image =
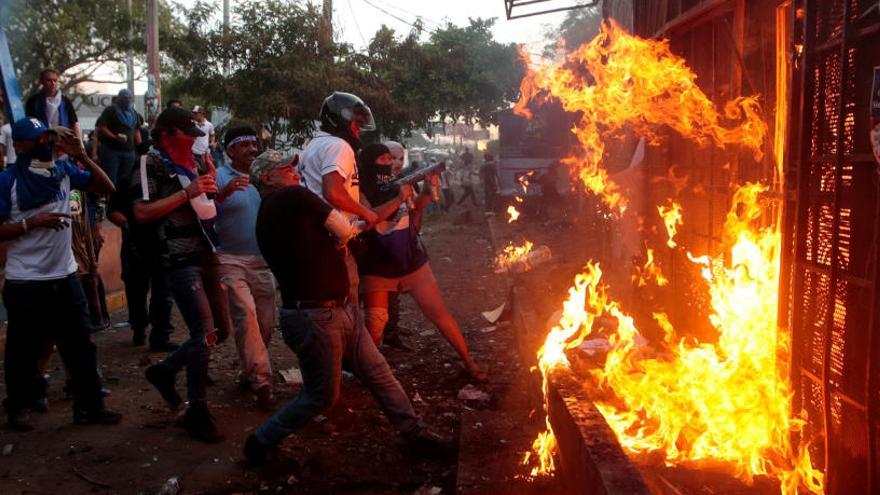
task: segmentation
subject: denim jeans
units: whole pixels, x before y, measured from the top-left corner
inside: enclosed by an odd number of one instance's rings
[[[114,185],[118,184],[119,179],[127,177],[130,175],[135,166],[136,156],[134,150],[118,150],[103,146],[100,155],[100,165]]]
[[[221,280],[228,293],[230,314],[233,326],[233,332],[240,359],[240,377],[248,382],[254,391],[271,383],[272,374],[268,350],[268,345],[276,325],[275,285],[273,276],[262,257],[253,255],[243,255],[219,254]]]
[[[405,436],[417,434],[424,426],[414,410],[405,392],[362,324],[357,324],[356,307],[349,305],[345,307],[294,310],[281,308],[281,330],[285,342],[298,356],[303,379],[303,388],[293,400],[287,403],[272,417],[260,426],[254,434],[262,445],[276,445],[318,414],[332,406],[339,399],[342,366],[353,372],[370,391],[394,427]]]
[[[91,326],[84,292],[76,273],[60,279],[33,281],[7,280],[3,292],[4,303],[8,311],[8,324],[4,366],[8,397],[4,404],[8,412],[13,413],[31,405],[40,391],[34,385],[40,381],[38,375],[38,363],[40,355],[48,342],[54,341],[68,370],[74,397],[73,409],[92,411],[100,409],[104,406],[100,394],[101,382],[96,363],[96,348],[90,339]]]
[[[217,265],[212,262],[198,265],[190,265],[171,269],[168,274],[169,285],[180,312],[189,329],[189,339],[162,361],[162,365],[172,368],[175,372],[185,367],[187,380],[187,398],[191,403],[206,401],[206,386],[209,357],[209,335],[216,330],[215,322],[219,322],[228,308],[225,295],[221,289],[217,271]]]
[[[149,339],[152,346],[168,342],[174,327],[171,323],[173,300],[169,291],[165,273],[157,260],[144,259],[135,252],[132,236],[127,228],[122,228],[123,238],[120,254],[122,271],[128,310],[128,320],[133,332],[144,332],[148,325],[152,326]]]

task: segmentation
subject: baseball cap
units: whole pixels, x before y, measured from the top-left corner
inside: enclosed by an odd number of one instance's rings
[[[11,129],[13,141],[37,141],[44,133],[52,133],[56,132],[47,127],[39,120],[35,118],[22,118],[15,122]]]
[[[190,136],[197,137],[201,137],[205,135],[196,125],[193,120],[190,112],[182,108],[172,107],[162,111],[157,118],[154,131],[167,131],[173,129],[178,129]]]
[[[285,154],[277,150],[267,150],[258,156],[250,166],[250,182],[257,187],[259,187],[261,177],[268,172],[276,168],[280,168],[292,164],[296,166],[299,158],[297,154]]]
[[[205,110],[203,106],[197,105],[193,107],[192,112],[195,113],[205,113]]]

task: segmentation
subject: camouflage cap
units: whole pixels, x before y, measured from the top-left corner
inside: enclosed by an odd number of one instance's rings
[[[259,155],[250,166],[250,181],[255,187],[259,187],[261,177],[268,172],[274,169],[283,167],[292,164],[295,166],[298,161],[298,154],[286,154],[276,150],[267,150]]]

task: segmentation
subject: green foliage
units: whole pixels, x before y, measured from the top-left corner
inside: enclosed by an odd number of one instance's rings
[[[10,0],[8,22],[5,28],[22,91],[25,95],[37,88],[40,70],[49,66],[62,72],[62,89],[66,90],[86,81],[99,81],[96,71],[107,64],[123,62],[129,49],[137,55],[146,52],[141,29],[135,29],[133,37],[129,38],[129,25],[144,26],[144,0],[134,0],[133,15],[129,16],[126,0]],[[160,30],[164,32],[171,30],[174,20],[168,7],[163,7],[161,13]]]
[[[323,99],[334,90],[356,93],[372,108],[379,132],[383,137],[398,138],[439,118],[463,119],[486,124],[493,122],[494,112],[511,104],[516,98],[523,71],[513,45],[503,45],[494,41],[491,34],[492,20],[471,20],[470,26],[460,27],[449,24],[421,42],[423,28],[419,25],[402,37],[384,25],[375,35],[365,53],[358,53],[346,44],[323,42],[321,13],[309,4],[282,0],[236,2],[232,23],[226,33],[219,22],[211,21],[216,5],[201,2],[186,12],[185,29],[163,43],[173,64],[174,77],[163,86],[163,97],[185,97],[188,104],[196,102],[225,107],[237,117],[266,128],[276,139],[283,138],[291,144],[299,144],[309,135]]]
[[[544,33],[549,44],[545,46],[544,55],[549,57],[554,55],[560,43],[567,50],[572,50],[593,39],[599,32],[602,20],[602,13],[599,7],[586,7],[568,11],[565,18],[557,29]]]

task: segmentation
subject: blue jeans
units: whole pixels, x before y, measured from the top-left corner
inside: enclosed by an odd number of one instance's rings
[[[64,363],[68,370],[73,390],[75,410],[95,411],[104,408],[100,393],[101,382],[96,363],[96,348],[90,339],[91,327],[86,298],[79,279],[75,273],[61,279],[32,281],[6,280],[3,292],[3,299],[8,311],[8,323],[4,365],[8,399],[3,402],[8,412],[13,413],[31,405],[39,392],[38,361],[47,343],[55,341]]]
[[[287,403],[255,432],[256,439],[263,445],[276,445],[314,417],[332,406],[339,398],[343,362],[370,391],[394,427],[405,436],[418,434],[424,426],[414,410],[405,392],[363,325],[355,322],[363,320],[357,318],[355,306],[294,310],[281,308],[281,330],[285,342],[298,356],[303,379],[303,388],[296,398]]]
[[[135,166],[136,158],[134,150],[120,150],[112,149],[106,146],[102,146],[100,157],[100,165],[114,185],[118,184],[119,179],[127,177],[130,175]]]
[[[189,339],[182,344],[179,349],[170,354],[161,364],[170,367],[176,372],[185,367],[187,380],[187,399],[192,403],[206,401],[206,386],[209,358],[209,334],[216,332],[216,324],[223,325],[221,318],[228,320],[228,303],[220,285],[216,264],[207,263],[199,265],[191,265],[171,269],[168,274],[168,283],[176,303],[189,331]]]

